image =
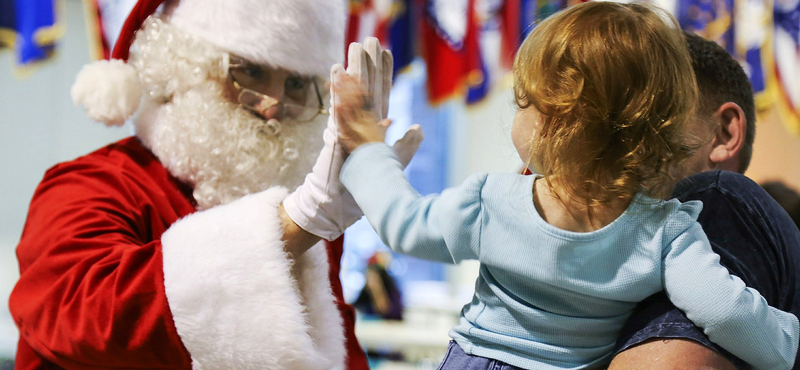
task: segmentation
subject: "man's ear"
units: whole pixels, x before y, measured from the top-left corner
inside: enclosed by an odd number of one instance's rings
[[[746,118],[742,109],[738,104],[731,102],[726,102],[720,106],[713,116],[714,120],[719,123],[716,129],[715,136],[712,145],[712,149],[709,155],[709,160],[715,164],[717,168],[732,171],[737,171],[740,151],[744,143],[746,128]]]

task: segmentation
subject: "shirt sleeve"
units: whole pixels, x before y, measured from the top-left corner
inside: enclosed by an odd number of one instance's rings
[[[685,312],[687,317],[700,327],[711,340],[758,369],[789,369],[793,367],[798,345],[798,320],[794,315],[769,306],[766,301],[756,290],[746,287],[742,280],[730,274],[728,270],[719,264],[719,256],[712,251],[709,242],[700,225],[684,213],[678,216],[679,223],[689,226],[666,246],[663,257],[663,281],[666,292],[673,304]]]
[[[38,356],[65,369],[285,369],[323,370],[343,368],[345,359],[342,323],[328,280],[328,255],[322,242],[291,260],[284,249],[282,224],[277,208],[288,192],[276,186],[229,203],[189,214],[183,206],[180,213],[165,197],[177,189],[142,180],[143,173],[114,170],[108,162],[97,165],[81,163],[48,175],[35,194],[18,253],[22,275],[11,296],[10,307],[23,339]]]
[[[447,189],[440,194],[421,196],[408,182],[392,148],[382,143],[363,145],[350,154],[341,171],[340,178],[383,241],[394,251],[429,260],[456,264],[462,260],[479,259],[480,235],[482,218],[481,191],[486,180],[487,174],[474,175],[459,187]]]
[[[800,266],[800,233],[790,217],[759,185],[741,174],[724,171],[709,171],[693,175],[683,180],[677,185],[673,196],[683,201],[700,200],[704,206],[697,219],[711,243],[712,250],[720,255],[720,263],[749,286],[759,291],[771,306],[790,312],[800,317],[800,297],[797,293],[800,280],[796,266]],[[664,292],[659,292],[639,304],[626,323],[619,337],[614,355],[655,338],[681,338],[691,340],[719,353],[740,369],[750,369],[747,364],[713,342],[678,309],[671,303]],[[795,368],[800,369],[800,361],[796,360]]]
[[[143,219],[141,210],[133,199],[135,193],[122,176],[115,176],[96,167],[83,165],[57,168],[46,175],[32,199],[24,232],[17,250],[21,271],[20,278],[11,295],[9,305],[23,341],[42,357],[64,369],[156,368],[191,369],[191,360],[175,329],[163,286],[161,240],[144,240],[141,236],[156,231]]]

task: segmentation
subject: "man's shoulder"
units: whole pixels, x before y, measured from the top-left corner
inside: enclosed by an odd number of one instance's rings
[[[31,200],[30,209],[48,209],[73,204],[81,204],[82,209],[91,204],[102,208],[116,207],[126,203],[129,209],[145,208],[164,210],[175,209],[182,215],[194,212],[196,206],[191,195],[192,191],[190,186],[174,178],[150,151],[135,137],[129,137],[72,160],[57,164],[48,170],[37,187]]]
[[[678,184],[673,195],[681,201],[699,200],[703,202],[703,208],[697,220],[703,228],[715,252],[720,255],[720,262],[749,286],[758,290],[767,300],[771,306],[800,315],[800,300],[795,299],[800,288],[800,233],[789,216],[758,184],[741,174],[723,171],[710,171],[691,176]],[[679,310],[673,306],[665,294],[660,293],[640,303],[621,332],[617,346],[616,353],[657,338],[682,338],[697,342],[720,353],[742,369],[744,363],[715,345]]]
[[[729,229],[734,224],[767,224],[794,225],[793,221],[780,206],[764,189],[751,179],[741,174],[727,171],[714,170],[696,174],[680,181],[676,186],[673,196],[683,202],[697,200],[703,202],[703,211],[698,221],[706,227],[705,223],[711,221],[717,223],[724,221]],[[774,233],[789,232],[797,232],[796,227],[792,227],[787,230],[769,230]]]
[[[745,201],[754,195],[760,197],[768,194],[756,183],[749,178],[741,174],[729,171],[715,170],[700,173],[690,176],[678,182],[672,196],[682,200],[690,200],[716,193],[724,195],[733,201]]]
[[[107,145],[74,159],[58,163],[50,168],[47,172],[48,173],[87,167],[115,169],[121,170],[138,163],[145,164],[154,161],[158,161],[153,154],[146,149],[138,138],[131,136]]]
[[[105,146],[87,154],[69,161],[59,163],[47,170],[35,193],[35,197],[44,191],[60,193],[90,192],[123,193],[135,188],[144,190],[151,189],[175,189],[183,193],[190,193],[188,187],[173,178],[169,172],[149,150],[135,137],[129,137]]]
[[[56,179],[89,177],[95,179],[137,179],[163,177],[170,177],[169,173],[154,155],[135,137],[128,137],[107,145],[94,151],[71,160],[59,163],[51,167],[45,172],[42,183],[46,183]]]
[[[708,237],[714,251],[720,255],[722,264],[745,281],[747,285],[758,289],[772,305],[784,309],[800,309],[800,301],[794,302],[785,296],[785,292],[795,292],[800,285],[800,276],[796,275],[800,268],[800,231],[789,216],[773,198],[755,182],[741,174],[724,171],[711,171],[692,176],[682,181],[676,189],[675,195],[682,201],[699,200],[703,202],[703,210],[698,219]]]
[[[703,201],[703,211],[698,221],[702,224],[706,221],[713,221],[717,223],[723,221],[727,223],[726,227],[731,228],[735,223],[752,224],[766,224],[795,225],[791,219],[781,207],[764,189],[751,179],[741,174],[727,171],[714,170],[696,174],[680,181],[676,186],[673,196],[683,202],[696,200]],[[797,233],[797,227],[768,230],[774,232]],[[713,220],[708,219],[713,216]]]

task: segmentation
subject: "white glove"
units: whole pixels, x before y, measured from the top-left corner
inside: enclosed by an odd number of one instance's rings
[[[301,228],[308,232],[327,240],[336,240],[347,228],[364,214],[340,182],[338,176],[346,156],[341,146],[337,143],[338,127],[333,106],[337,103],[331,87],[331,111],[323,137],[324,145],[311,172],[306,177],[303,184],[284,200],[283,205],[289,217]],[[370,97],[374,97],[374,110],[379,120],[387,117],[389,95],[392,83],[393,59],[390,52],[381,50],[378,40],[374,38],[366,38],[364,45],[352,42],[348,51],[348,67],[346,72],[341,65],[334,65],[331,70],[331,81],[335,83],[338,73],[346,73],[359,79],[367,88]],[[413,125],[402,138],[395,143],[394,147],[402,164],[406,166],[416,152],[423,138],[419,125]]]

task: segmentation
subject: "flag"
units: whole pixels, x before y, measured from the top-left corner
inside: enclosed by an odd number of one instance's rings
[[[395,77],[401,72],[406,69],[415,58],[416,51],[415,42],[416,35],[413,8],[414,0],[375,0],[376,12],[378,16],[378,23],[376,28],[375,35],[381,42],[382,46],[386,49],[391,50],[394,58],[394,68],[393,72]]]
[[[104,27],[103,13],[98,0],[83,0],[84,10],[86,21],[87,34],[89,38],[90,56],[92,60],[109,59],[113,48],[112,44],[107,36]]]
[[[533,19],[534,22],[543,20],[554,14],[559,11],[564,9],[571,5],[581,3],[587,0],[540,0],[535,2],[535,19]],[[529,28],[525,35],[530,32]],[[533,4],[527,5],[532,6]]]
[[[391,51],[394,58],[394,65],[393,76],[395,77],[407,67],[413,60],[415,56],[415,46],[414,17],[413,10],[414,0],[349,0],[349,11],[346,34],[346,50],[351,42],[362,42],[366,37],[373,36],[379,39],[383,48]]]
[[[345,39],[345,50],[347,50],[351,42],[362,42],[367,37],[375,35],[377,16],[372,0],[349,0],[349,11]]]
[[[501,66],[503,62],[503,39],[502,35],[504,26],[503,15],[506,0],[482,0],[475,3],[474,16],[479,33],[479,73],[474,75],[474,79],[468,87],[466,98],[466,104],[471,105],[481,102],[489,93],[496,79],[494,75],[506,73]]]
[[[772,0],[737,0],[735,4],[735,51],[732,55],[741,63],[749,78],[753,91],[757,109],[764,109],[770,106],[774,100],[773,88],[769,84],[769,72],[772,62],[772,30],[773,26],[772,13]]]
[[[124,23],[137,1],[138,0],[83,0],[84,7],[87,23],[87,30],[89,39],[91,58],[94,60],[105,59],[109,59],[115,43]]]
[[[733,15],[734,7],[734,0],[717,0],[713,1],[703,0],[678,0],[676,17],[682,29],[695,33],[707,39],[715,42],[724,48],[731,54],[735,56],[736,54],[734,38]]]
[[[501,66],[509,70],[512,68],[513,63],[516,53],[522,42],[532,30],[535,27],[536,23],[565,8],[573,3],[565,0],[505,0],[501,12],[501,24],[500,28],[501,36]],[[573,0],[576,3],[581,0]]]
[[[0,49],[5,48],[13,48],[16,42],[16,21],[14,1],[8,0],[0,0]]]
[[[469,87],[479,85],[483,80],[479,40],[479,31],[475,13],[475,0],[426,0],[424,19],[420,22],[422,53],[425,59],[427,68],[429,100],[434,104],[439,103],[458,94],[464,94]]]
[[[774,53],[774,60],[772,64],[771,79],[775,84],[776,94],[776,104],[782,120],[790,132],[796,135],[800,135],[800,86],[797,82],[800,78],[800,1],[775,0],[773,13],[774,31],[774,39],[773,43]]]
[[[509,70],[512,68],[517,49],[521,45],[523,30],[526,26],[523,20],[524,16],[522,11],[523,3],[530,1],[520,0],[505,0],[500,11],[500,32],[501,36],[500,63],[502,67]]]
[[[0,0],[0,44],[13,49],[16,55],[15,60],[18,66],[27,66],[46,60],[52,56],[55,48],[55,43],[64,35],[64,26],[59,20],[62,5],[61,0]]]
[[[479,52],[479,64],[480,68],[470,76],[466,98],[466,103],[469,105],[481,102],[488,94],[491,88],[491,77],[487,66],[484,59]]]

